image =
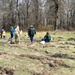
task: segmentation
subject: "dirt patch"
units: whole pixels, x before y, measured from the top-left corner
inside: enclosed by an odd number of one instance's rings
[[[30,75],[41,75],[41,73],[38,73],[32,70],[31,70],[28,72],[32,74]]]
[[[75,38],[68,38],[70,39],[66,39],[69,41],[75,41]]]
[[[52,55],[52,57],[59,58],[64,58],[71,59],[75,59],[75,55],[64,54],[60,53],[54,53],[56,54]]]
[[[4,42],[0,42],[0,46],[3,46],[7,43]]]
[[[65,39],[62,37],[57,37],[60,39]]]
[[[15,70],[14,68],[10,68],[6,67],[7,68],[1,67],[0,68],[0,75],[13,75]]]
[[[67,42],[69,41],[65,42],[65,44],[73,45],[74,47],[75,43],[71,42]]]
[[[0,52],[0,55],[6,55],[8,53],[4,52]]]
[[[58,48],[70,49],[69,48],[69,46],[58,46]]]
[[[22,54],[18,56],[23,57],[27,57],[32,59],[36,59],[40,60],[46,58],[45,56],[41,56],[35,55],[26,54]]]
[[[0,52],[0,59],[10,60],[16,57],[17,55],[16,54],[12,54],[4,52]]]
[[[50,67],[61,67],[70,68],[70,66],[65,64],[64,63],[62,60],[53,60],[55,61],[51,61],[49,64]]]
[[[28,46],[28,49],[36,51],[38,51],[38,49],[34,46],[35,47]]]
[[[44,70],[40,73],[38,73],[34,71],[28,71],[32,74],[30,75],[53,75],[53,73],[52,72],[47,70]]]
[[[51,52],[50,52],[46,50],[45,53],[51,55]]]
[[[55,47],[57,46],[53,45],[47,44],[48,45],[44,45],[43,48]]]
[[[45,56],[41,56],[33,55],[26,54],[22,54],[18,56],[23,57],[27,57],[31,59],[36,59],[41,61],[43,65],[44,64],[49,64],[50,67],[62,67],[60,66],[65,67],[71,67],[65,64],[64,63],[62,60],[58,60],[54,58]]]
[[[62,37],[58,37],[58,41],[61,41],[65,38]]]

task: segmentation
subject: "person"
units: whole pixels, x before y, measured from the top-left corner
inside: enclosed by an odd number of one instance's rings
[[[6,33],[4,29],[2,29],[2,38],[6,38]]]
[[[22,37],[23,31],[21,29],[20,32],[20,40]]]
[[[16,44],[20,44],[20,38],[19,34],[20,36],[19,26],[17,25],[15,29],[15,42]]]
[[[32,24],[31,26],[28,30],[28,36],[30,37],[30,41],[33,42],[34,40],[34,36],[36,33],[36,31],[34,27],[33,26]]]
[[[0,36],[2,39],[2,37],[3,32],[1,28],[0,30]]]
[[[51,37],[48,31],[46,34],[47,35],[45,35],[43,40],[46,42],[50,42],[51,41]]]
[[[14,37],[14,31],[15,31],[13,27],[11,25],[10,32],[11,38],[10,36],[11,40],[11,44]]]

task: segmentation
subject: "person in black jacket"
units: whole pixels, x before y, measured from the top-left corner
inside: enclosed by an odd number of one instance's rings
[[[31,42],[35,41],[34,40],[34,36],[36,33],[36,32],[35,28],[31,25],[31,26],[28,30],[28,35],[30,38]]]

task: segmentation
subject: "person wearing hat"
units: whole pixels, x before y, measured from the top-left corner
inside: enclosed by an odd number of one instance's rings
[[[36,31],[34,27],[33,26],[32,24],[28,30],[28,36],[30,37],[30,41],[33,42],[34,40],[34,36],[36,33]]]

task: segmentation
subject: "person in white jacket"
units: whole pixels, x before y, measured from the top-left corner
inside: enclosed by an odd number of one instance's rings
[[[17,24],[17,27],[15,29],[15,43],[18,44],[20,43],[20,35],[19,26]]]

